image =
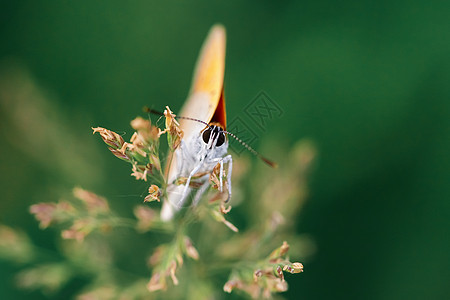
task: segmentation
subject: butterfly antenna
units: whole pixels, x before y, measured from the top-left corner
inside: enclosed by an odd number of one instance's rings
[[[145,113],[149,113],[161,116],[163,116],[165,115],[161,112],[150,108],[146,106],[145,107],[144,105],[143,110]]]
[[[243,141],[235,135],[234,134],[224,130],[223,132],[228,135],[232,137],[245,147],[246,149],[259,158],[267,164],[273,168],[277,168],[278,164],[266,158],[255,150],[249,145]],[[193,118],[180,116],[175,117],[179,119],[184,119],[194,121],[201,123],[205,125],[209,128],[211,128],[211,126],[207,123],[201,120]],[[151,113],[162,116],[164,116],[164,114],[160,112],[147,107],[144,107],[144,112]]]
[[[146,106],[143,107],[143,112],[147,113],[148,115],[149,120],[150,118],[150,114],[154,114],[160,116],[158,120],[159,121],[164,115],[164,114],[158,111],[152,109]]]
[[[226,134],[232,137],[236,140],[242,145],[249,151],[254,155],[261,159],[263,161],[268,165],[273,168],[277,168],[278,166],[278,164],[266,158],[258,152],[255,150],[249,145],[243,141],[235,135],[234,134],[227,131],[222,131]]]
[[[176,118],[188,120],[195,121],[203,124],[210,128],[211,126],[207,123],[201,120],[193,118],[180,116],[177,116]]]
[[[187,117],[179,116],[174,117],[178,119],[183,119],[188,120],[195,121],[203,124],[210,128],[212,127],[208,124],[208,123],[198,119]],[[161,112],[147,107],[145,107],[143,108],[144,112],[155,114],[160,116],[164,116],[164,113]]]

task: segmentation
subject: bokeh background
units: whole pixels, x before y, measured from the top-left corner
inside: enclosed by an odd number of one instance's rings
[[[226,26],[228,37],[226,71],[226,94],[229,119],[242,113],[242,108],[263,89],[285,111],[281,118],[270,120],[264,131],[256,129],[260,138],[252,145],[259,149],[271,149],[270,143],[279,143],[288,147],[303,138],[310,138],[317,146],[319,155],[310,183],[310,196],[299,217],[298,233],[307,233],[316,241],[317,253],[305,263],[305,273],[289,278],[290,290],[284,295],[293,299],[442,299],[450,296],[450,175],[450,5],[447,1],[229,1],[113,1],[1,1],[0,6],[0,141],[1,189],[0,222],[27,231],[39,246],[51,248],[57,232],[51,230],[40,231],[27,206],[38,201],[55,201],[63,191],[79,185],[108,197],[116,207],[127,209],[141,201],[140,195],[146,187],[129,177],[129,166],[109,155],[98,137],[92,137],[90,126],[101,126],[120,132],[130,131],[129,122],[144,106],[180,108],[188,91],[193,67],[201,44],[211,26],[218,21]],[[44,299],[44,295],[15,290],[11,275],[18,269],[13,263],[0,262],[0,294],[2,299]],[[269,153],[276,160],[277,153]],[[65,296],[71,295],[68,287]]]

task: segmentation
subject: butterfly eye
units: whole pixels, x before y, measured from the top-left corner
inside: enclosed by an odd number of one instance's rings
[[[218,137],[216,146],[220,146],[224,144],[223,143],[225,142],[225,134],[222,132],[220,132]]]
[[[209,128],[203,132],[202,137],[203,141],[207,144],[208,144],[211,134],[211,130],[212,132],[211,128]]]

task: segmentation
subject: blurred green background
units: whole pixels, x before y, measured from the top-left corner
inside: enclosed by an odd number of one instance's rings
[[[0,67],[1,74],[0,151],[1,179],[0,222],[27,231],[38,245],[51,248],[56,234],[53,230],[40,231],[27,206],[38,201],[55,201],[62,191],[79,185],[109,197],[117,208],[128,209],[138,203],[145,186],[129,177],[129,166],[109,155],[98,137],[92,137],[90,126],[102,126],[119,132],[130,131],[129,122],[147,104],[159,109],[168,103],[175,111],[181,107],[189,88],[193,67],[201,44],[211,26],[218,21],[226,26],[228,37],[225,87],[229,120],[242,113],[241,109],[263,89],[285,112],[281,118],[270,121],[265,131],[255,129],[261,138],[253,145],[261,150],[265,144],[278,143],[288,146],[305,136],[315,141],[320,155],[311,178],[310,198],[300,215],[298,232],[310,234],[317,243],[317,253],[305,263],[305,273],[289,278],[290,290],[284,295],[293,299],[442,299],[450,296],[450,175],[450,3],[445,1],[200,1],[59,1],[1,1],[0,6]],[[17,270],[15,264],[0,262],[0,293],[2,299],[45,298],[38,293],[29,293],[13,289],[11,274]],[[22,93],[42,93],[47,101],[29,103],[8,98],[18,84],[16,78],[28,78],[36,85],[17,89]]]

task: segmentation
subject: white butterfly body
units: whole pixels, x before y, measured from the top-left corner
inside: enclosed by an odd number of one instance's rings
[[[164,204],[161,216],[162,220],[170,220],[175,212],[182,208],[188,201],[188,197],[193,189],[189,185],[196,174],[200,174],[200,177],[195,178],[195,182],[201,186],[194,191],[195,194],[193,200],[188,204],[196,205],[205,191],[210,186],[209,180],[210,174],[216,165],[220,165],[219,179],[222,180],[224,169],[223,171],[224,164],[228,164],[227,178],[228,182],[227,186],[229,197],[231,196],[231,184],[230,177],[232,169],[232,159],[231,155],[227,155],[228,143],[226,140],[218,147],[217,138],[211,137],[206,143],[203,137],[203,132],[201,134],[187,141],[182,140],[180,146],[175,152],[177,159],[180,163],[174,173],[177,175],[169,179],[170,184],[167,190],[168,196]],[[174,183],[179,177],[187,178],[186,183],[178,185]],[[223,190],[223,184],[221,181],[219,188]],[[224,136],[224,133],[217,133]]]

